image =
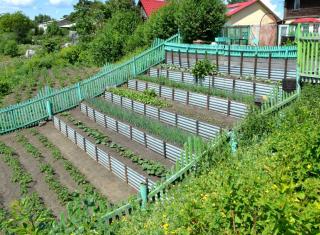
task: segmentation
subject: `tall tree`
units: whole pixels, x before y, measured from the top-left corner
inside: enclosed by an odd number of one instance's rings
[[[29,32],[34,26],[32,21],[26,16],[22,13],[21,12],[17,12],[12,14],[7,13],[0,16],[0,33],[14,33],[18,42],[23,43],[27,41],[27,36]]]
[[[219,34],[222,28],[226,21],[226,6],[222,0],[184,0],[180,1],[178,10],[176,14],[176,20],[178,24],[180,31],[185,42],[191,42],[196,39],[213,40],[215,36]]]
[[[46,22],[53,20],[49,15],[41,14],[37,15],[39,16],[35,16],[34,21],[37,25],[38,24]]]
[[[90,41],[90,40],[97,29],[102,28],[103,24],[104,24],[105,20],[111,17],[111,12],[107,9],[106,4],[96,0],[94,1],[84,0],[80,0],[74,7],[74,12],[70,14],[70,19],[76,23],[76,30],[80,36],[81,41]]]

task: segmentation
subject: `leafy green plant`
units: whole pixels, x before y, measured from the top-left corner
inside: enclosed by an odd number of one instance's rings
[[[154,90],[145,90],[143,93],[136,91],[123,88],[110,88],[108,91],[114,94],[131,99],[142,103],[147,104],[160,108],[168,107],[169,105],[167,102],[157,97],[157,96]]]
[[[69,113],[63,113],[62,116],[66,117],[68,120],[80,129],[84,131],[87,135],[95,139],[95,144],[99,144],[104,145],[110,148],[114,149],[118,152],[120,156],[130,159],[134,163],[142,167],[142,170],[146,172],[149,175],[160,177],[162,177],[166,176],[167,172],[166,168],[162,165],[158,163],[155,161],[150,160],[146,160],[139,156],[135,154],[131,151],[125,147],[113,142],[110,138],[98,130],[93,128],[88,127],[82,122],[77,120]]]
[[[190,136],[190,134],[178,128],[166,125],[157,121],[135,113],[129,110],[127,110],[124,112],[122,108],[118,106],[104,101],[104,100],[98,98],[94,98],[87,101],[92,107],[107,115],[111,116],[121,121],[127,122],[131,125],[148,131],[149,133],[159,137],[165,141],[182,146],[185,144]]]
[[[22,194],[26,194],[28,191],[29,186],[30,188],[30,184],[33,180],[31,175],[25,171],[19,160],[17,156],[15,155],[14,150],[7,146],[2,142],[0,142],[0,154],[4,156],[2,156],[4,162],[10,167],[12,171],[12,175],[11,178],[12,182],[18,183],[20,187],[20,190]]]
[[[199,81],[199,79],[201,83],[203,79],[204,81],[205,76],[211,75],[215,75],[218,73],[216,65],[211,63],[208,59],[203,59],[205,60],[200,60],[196,62],[192,69],[192,73],[196,80],[196,83],[200,82]]]

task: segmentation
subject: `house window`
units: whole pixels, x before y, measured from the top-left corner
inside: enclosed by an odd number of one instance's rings
[[[313,32],[315,33],[319,33],[319,24],[314,24]]]
[[[295,10],[300,9],[300,0],[294,0],[294,8]]]

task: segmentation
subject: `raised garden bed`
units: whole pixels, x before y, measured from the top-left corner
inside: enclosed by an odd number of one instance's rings
[[[221,120],[220,123],[224,123],[226,120],[226,116],[230,116],[236,118],[243,118],[247,114],[249,107],[245,104],[225,99],[213,97],[193,92],[185,91],[185,90],[170,88],[172,87],[163,86],[153,83],[137,80],[128,80],[128,88],[142,92],[149,89],[154,90],[157,95],[167,100],[171,100],[173,105],[170,107],[166,108],[166,110],[170,111],[170,108],[174,109],[178,103],[183,103],[183,107],[179,109],[182,113],[183,111],[188,109],[188,105],[193,106],[198,108],[191,111],[190,114],[195,115],[198,109],[199,116],[194,117],[201,119],[199,120],[215,123],[219,123],[219,119]],[[206,117],[204,109],[215,113],[217,114],[212,113]]]
[[[222,128],[218,126],[209,124],[201,121],[186,117],[177,113],[171,112],[166,111],[166,110],[149,105],[121,96],[115,94],[110,92],[105,92],[104,99],[108,102],[119,105],[121,107],[134,112],[159,121],[181,129],[187,131],[191,133],[207,139],[211,139],[217,136],[222,130]]]
[[[226,91],[231,92],[230,97],[232,99],[232,94],[236,94],[238,93],[242,94],[251,95],[255,97],[268,96],[276,89],[281,92],[282,88],[277,82],[259,81],[260,80],[246,79],[248,80],[238,78],[218,75],[214,76],[206,76],[203,81],[197,83],[191,72],[185,72],[178,69],[171,69],[158,67],[149,69],[147,74],[151,77],[157,78],[164,77],[170,80],[180,83],[184,83],[192,85],[197,85],[217,90],[216,92],[217,96],[221,91]]]

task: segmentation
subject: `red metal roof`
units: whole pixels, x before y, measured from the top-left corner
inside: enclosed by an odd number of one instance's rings
[[[318,18],[300,18],[296,19],[292,22],[293,24],[304,23],[320,23],[320,19]]]
[[[258,1],[256,0],[249,0],[249,1],[238,3],[233,4],[229,4],[227,5],[228,13],[227,11],[227,16],[230,16],[235,14],[247,7],[252,5]]]
[[[157,10],[166,4],[165,0],[141,0],[138,2],[140,2],[146,13],[148,17],[152,14],[151,13]]]

